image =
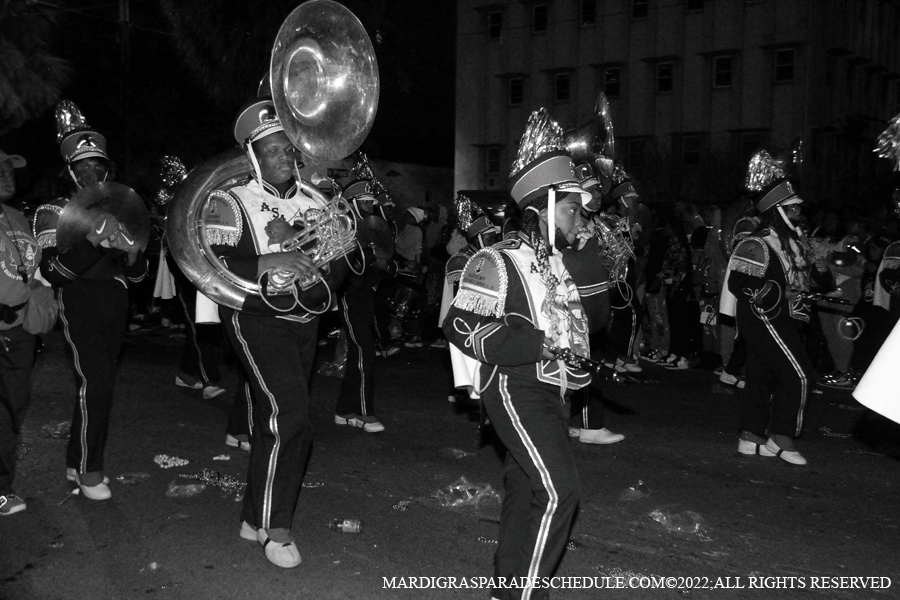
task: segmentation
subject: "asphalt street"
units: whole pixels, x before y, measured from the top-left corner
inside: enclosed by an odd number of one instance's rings
[[[98,503],[73,494],[65,475],[65,424],[71,417],[75,391],[73,372],[60,332],[48,336],[35,372],[32,401],[23,433],[16,490],[28,503],[27,511],[0,520],[0,598],[11,600],[161,598],[274,598],[351,599],[490,598],[478,579],[490,577],[498,527],[502,452],[487,433],[478,433],[477,406],[447,402],[450,379],[447,349],[410,349],[378,362],[377,413],[387,428],[383,434],[368,434],[332,423],[339,378],[318,374],[312,384],[315,443],[292,529],[304,562],[297,568],[284,571],[268,563],[259,545],[239,539],[239,491],[194,485],[202,468],[242,481],[248,455],[224,445],[225,424],[236,382],[233,362],[223,353],[225,397],[204,401],[199,392],[173,385],[184,337],[157,327],[129,333],[120,364],[106,460],[114,498]],[[671,371],[648,365],[636,384],[601,384],[607,396],[606,426],[627,436],[623,442],[605,447],[572,442],[581,477],[582,503],[559,574],[594,589],[556,589],[551,598],[742,598],[877,599],[900,598],[900,563],[897,559],[900,428],[860,407],[847,392],[827,391],[811,395],[804,433],[797,445],[810,462],[799,468],[776,458],[742,457],[736,454],[739,393],[722,387],[710,371]],[[360,534],[335,533],[326,526],[333,518],[362,520]],[[162,454],[188,463],[164,469],[154,459]],[[450,489],[464,477],[468,492]]]

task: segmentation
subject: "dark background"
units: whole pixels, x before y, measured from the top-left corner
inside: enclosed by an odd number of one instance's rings
[[[115,164],[117,180],[150,195],[158,184],[158,158],[169,153],[180,157],[189,168],[233,145],[231,126],[235,114],[242,103],[255,96],[261,78],[268,70],[271,49],[281,23],[300,2],[280,0],[77,0],[53,3],[30,0],[12,0],[0,8],[0,64],[11,65],[9,42],[27,51],[32,72],[46,83],[57,77],[58,87],[31,97],[24,110],[10,116],[9,101],[37,82],[0,76],[0,149],[25,156],[30,166],[20,174],[20,198],[33,202],[61,193],[58,176],[63,167],[57,144],[53,109],[58,98],[74,100],[89,124],[107,136],[109,155]],[[455,2],[407,0],[342,1],[360,19],[374,45],[380,73],[380,98],[373,129],[361,149],[373,158],[438,166],[452,166],[455,54]],[[42,51],[45,64],[31,59]]]

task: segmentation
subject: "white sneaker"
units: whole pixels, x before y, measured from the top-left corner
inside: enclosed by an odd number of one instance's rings
[[[293,568],[299,565],[302,561],[299,551],[294,541],[287,543],[278,543],[270,539],[264,529],[261,528],[257,530],[257,540],[264,548],[267,559],[277,566],[284,568]]]
[[[203,399],[207,400],[215,398],[220,396],[226,393],[225,389],[211,384],[207,384],[203,389],[202,395]]]
[[[81,483],[79,475],[76,473],[75,481],[80,488],[84,496],[92,500],[102,501],[111,498],[111,491],[107,484],[102,482],[93,486],[88,486]]]
[[[66,477],[68,481],[75,482],[76,480],[77,473],[76,469],[72,468],[67,468],[66,473]],[[108,476],[104,476],[103,483],[109,485],[109,480]]]
[[[669,370],[685,370],[689,368],[689,360],[685,357],[680,357],[675,360],[671,362],[667,361],[666,368]]]
[[[363,429],[364,432],[373,433],[383,432],[385,428],[381,423],[372,417],[358,417],[354,415],[350,415],[343,417],[339,415],[335,415],[335,423],[339,425],[348,425]],[[363,419],[372,419],[370,420],[365,420]]]
[[[612,444],[624,440],[625,435],[614,433],[605,428],[601,429],[597,430],[582,429],[578,436],[579,441],[583,443],[598,444]]]
[[[613,370],[616,373],[625,373],[626,369],[622,366],[618,365],[618,360],[616,363],[604,362],[603,365],[609,369]]]
[[[180,376],[176,375],[175,382],[175,386],[183,387],[191,389],[203,389],[203,383],[199,381],[193,384],[189,384],[184,381]]]
[[[742,389],[745,387],[745,380],[729,374],[723,370],[719,377],[719,381],[727,385],[730,385]]]
[[[797,451],[786,451],[782,449],[775,443],[773,439],[769,438],[764,447],[775,456],[779,457],[791,464],[803,466],[807,464],[807,460]]]
[[[581,430],[580,428],[570,427],[568,429],[568,433],[569,437],[579,437]]]
[[[642,372],[643,370],[641,366],[635,362],[626,362],[621,359],[616,359],[616,365],[620,367],[624,368],[625,371],[636,373]]]
[[[769,450],[765,444],[758,444],[749,440],[739,439],[738,452],[743,455],[757,455],[765,457],[773,457],[777,455]]]
[[[254,527],[245,521],[242,521],[241,529],[239,533],[241,538],[250,541],[258,541],[258,529]]]
[[[230,447],[238,448],[244,451],[249,452],[251,449],[251,445],[249,441],[245,441],[237,437],[230,434],[226,434],[225,444]],[[249,436],[241,435],[242,438]]]

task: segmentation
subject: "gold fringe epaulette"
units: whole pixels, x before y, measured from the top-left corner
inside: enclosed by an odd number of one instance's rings
[[[235,198],[227,192],[222,190],[213,190],[208,197],[202,213],[202,228],[204,232],[206,241],[210,245],[218,245],[237,246],[241,237],[243,221],[240,208]]]
[[[32,231],[40,249],[55,248],[57,244],[56,233],[57,223],[63,207],[58,204],[42,204],[36,209],[32,220]]]
[[[502,255],[491,247],[479,251],[469,260],[462,274],[459,290],[452,305],[461,309],[483,316],[502,318],[505,310],[505,303],[508,286],[508,276]]]
[[[769,262],[769,246],[764,240],[754,236],[748,236],[739,243],[732,254],[730,264],[731,270],[749,275],[755,277],[764,278]]]
[[[755,277],[764,278],[765,276],[766,267],[760,265],[754,264],[738,259],[734,259],[731,266],[732,271],[743,273]]]
[[[38,247],[43,250],[49,248],[55,248],[57,245],[55,230],[53,233],[45,233],[38,236],[37,239]]]
[[[896,269],[900,268],[900,258],[890,257],[885,257],[882,262],[882,269]]]

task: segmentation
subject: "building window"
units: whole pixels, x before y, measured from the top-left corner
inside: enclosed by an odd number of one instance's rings
[[[547,31],[548,27],[548,6],[545,4],[537,4],[533,6],[533,18],[532,22],[533,26],[533,32],[538,33],[543,33]]]
[[[732,56],[720,56],[713,58],[713,87],[719,88],[732,86]]]
[[[795,55],[794,49],[789,49],[775,50],[775,62],[774,81],[781,82],[793,81],[794,77]]]
[[[646,18],[648,15],[648,8],[649,0],[632,0],[631,4],[632,10],[632,18],[637,19]]]
[[[687,0],[686,7],[687,11],[702,11],[704,7],[704,0]]]
[[[595,24],[597,15],[596,6],[596,0],[581,0],[581,25],[586,26]]]
[[[664,93],[673,91],[674,76],[673,63],[669,62],[662,63],[658,63],[656,70],[656,93]]]
[[[609,68],[604,70],[603,79],[603,86],[604,92],[607,97],[618,97],[621,92],[621,68]]]
[[[513,77],[508,80],[508,103],[512,106],[520,105],[523,103],[524,89],[524,79],[521,77]]]
[[[485,169],[487,175],[499,175],[501,162],[500,157],[500,147],[490,147],[486,149],[486,162]]]
[[[646,140],[635,139],[637,140],[629,140],[627,146],[627,163],[629,171],[637,171],[644,165],[646,152]]]
[[[555,75],[554,88],[554,97],[556,102],[568,101],[570,97],[571,78],[569,73],[559,73]]]
[[[695,167],[700,165],[701,152],[701,137],[696,135],[692,136],[684,136],[682,140],[683,160],[683,165],[689,167]]]
[[[497,39],[501,38],[502,32],[502,12],[492,12],[487,15],[488,21],[488,35],[489,39]]]

